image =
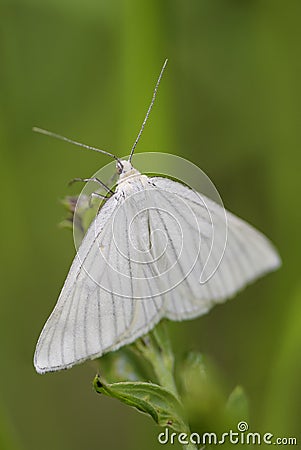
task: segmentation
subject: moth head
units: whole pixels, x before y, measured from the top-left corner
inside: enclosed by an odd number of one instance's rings
[[[117,160],[116,165],[116,169],[118,174],[121,175],[121,174],[124,175],[131,171],[133,168],[133,167],[129,161],[123,160]]]

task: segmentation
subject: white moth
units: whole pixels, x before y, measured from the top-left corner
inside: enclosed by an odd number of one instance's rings
[[[165,61],[155,88],[151,103],[128,160],[121,160],[115,157],[119,177],[115,191],[100,210],[88,230],[75,257],[57,303],[42,331],[37,344],[33,364],[39,373],[62,370],[89,359],[93,359],[132,342],[149,331],[163,318],[178,321],[189,319],[205,314],[216,304],[224,301],[255,279],[279,267],[280,259],[272,244],[264,235],[211,200],[182,184],[163,177],[146,177],[132,166],[131,159],[155,99],[157,89],[167,62]],[[64,137],[36,128],[35,131],[55,136],[70,142],[81,145]],[[221,231],[227,218],[227,238],[226,243]],[[92,149],[109,154],[99,149]]]

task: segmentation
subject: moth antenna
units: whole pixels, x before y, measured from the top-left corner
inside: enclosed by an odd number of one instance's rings
[[[163,65],[156,84],[154,89],[152,98],[150,104],[139,132],[135,141],[132,147],[128,161],[131,162],[131,160],[138,142],[139,142],[141,136],[151,111],[156,98],[157,91],[160,83],[168,61],[168,59],[166,59]]]
[[[51,132],[47,130],[36,127],[34,127],[31,129],[35,132],[49,136],[78,146],[98,152],[106,155],[111,157],[117,161],[119,161],[119,158],[113,154],[103,150],[72,140],[64,136]]]

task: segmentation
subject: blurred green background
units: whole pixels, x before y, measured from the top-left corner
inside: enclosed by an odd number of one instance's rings
[[[58,200],[71,192],[79,192],[80,186],[68,188],[66,182],[77,176],[90,176],[109,159],[33,133],[31,126],[40,126],[122,155],[128,154],[147,108],[154,84],[164,59],[169,57],[169,64],[159,91],[158,99],[137,151],[163,151],[180,155],[199,165],[211,178],[219,190],[226,207],[267,234],[277,246],[283,259],[283,267],[240,293],[234,300],[217,307],[208,315],[193,321],[171,324],[173,342],[179,356],[187,349],[195,348],[209,355],[216,365],[229,392],[239,383],[243,385],[249,397],[252,429],[300,437],[301,393],[300,385],[301,305],[300,260],[301,249],[300,178],[300,134],[301,92],[300,35],[301,3],[297,0],[286,2],[274,0],[107,1],[99,0],[0,0],[0,53],[1,237],[1,293],[0,448],[11,450],[74,450],[86,448],[161,449],[157,441],[158,428],[149,419],[114,400],[96,395],[91,384],[96,369],[91,362],[64,372],[42,376],[36,374],[32,364],[34,348],[41,328],[55,303],[75,251],[71,234],[56,227],[65,215]]]

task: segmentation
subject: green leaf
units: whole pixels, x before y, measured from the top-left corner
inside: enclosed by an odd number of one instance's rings
[[[168,390],[156,384],[144,382],[122,382],[111,384],[105,384],[100,380],[99,376],[96,376],[93,383],[95,390],[99,393],[118,399],[122,402],[135,408],[142,412],[147,414],[152,417],[157,424],[162,427],[169,427],[178,432],[184,432],[189,433],[189,429],[184,420],[184,412],[182,406],[175,396]]]
[[[222,384],[212,363],[204,359],[203,355],[197,352],[189,352],[181,367],[181,397],[186,411],[189,418],[189,422],[192,429],[200,433],[214,431],[216,432],[224,427],[225,396],[223,392]]]
[[[78,232],[82,239],[92,221],[95,217],[98,209],[100,205],[98,201],[93,201],[89,196],[85,195],[80,196],[67,196],[63,198],[60,202],[64,207],[68,214],[67,218],[60,223],[60,227],[72,229],[74,226],[74,231]]]
[[[174,361],[174,357],[172,348],[167,327],[167,322],[166,320],[162,320],[152,331],[154,337],[156,341],[158,347],[160,351],[164,356],[165,359],[169,361],[169,362],[172,368],[173,367]]]
[[[101,373],[105,373],[105,377],[107,381],[111,383],[121,381],[130,381],[145,380],[145,381],[149,379],[149,375],[143,364],[143,361],[128,347],[124,347],[114,352],[110,352],[104,355],[98,359],[99,368]]]
[[[238,422],[242,420],[247,420],[249,415],[249,409],[248,400],[245,393],[243,388],[241,386],[237,386],[232,392],[229,397],[226,406],[226,411],[234,421]]]
[[[158,383],[167,388],[176,396],[178,396],[177,387],[174,378],[174,357],[166,326],[166,321],[163,320],[152,330],[148,334],[137,340],[132,345],[132,349],[150,363],[156,377]]]
[[[62,228],[70,230],[74,229],[73,228],[73,224],[72,219],[68,218],[66,219],[65,219],[58,224],[59,227]]]

